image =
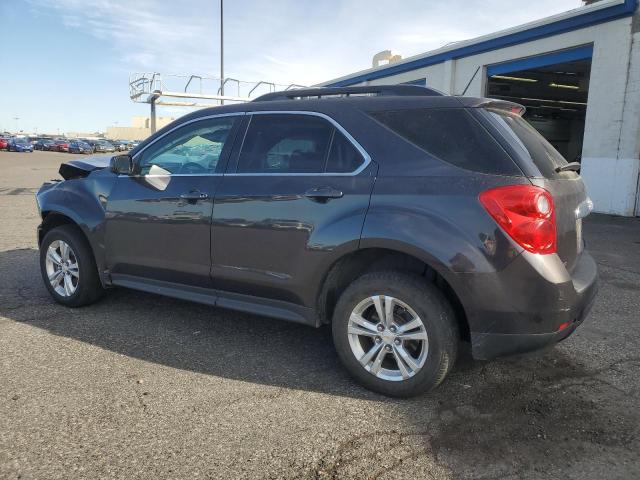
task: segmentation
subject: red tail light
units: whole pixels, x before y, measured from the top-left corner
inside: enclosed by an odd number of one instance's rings
[[[550,193],[545,189],[530,185],[512,185],[492,189],[481,193],[479,199],[486,210],[511,238],[530,253],[547,254],[555,253],[557,248],[555,212],[553,199]]]

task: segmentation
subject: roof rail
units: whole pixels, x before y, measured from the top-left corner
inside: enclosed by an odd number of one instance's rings
[[[431,88],[411,85],[376,85],[372,86],[334,87],[326,87],[299,89],[269,93],[256,98],[254,102],[286,100],[313,99],[343,97],[368,96],[444,96],[445,94],[437,90]]]

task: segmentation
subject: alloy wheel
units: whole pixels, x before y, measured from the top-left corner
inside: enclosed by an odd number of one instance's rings
[[[71,247],[65,242],[61,240],[55,240],[48,246],[45,263],[47,276],[50,283],[57,294],[63,297],[69,297],[74,294],[78,287],[79,283],[79,266],[77,256]]]
[[[389,381],[403,381],[416,375],[424,365],[428,354],[428,336],[423,321],[408,304],[396,298],[383,295],[375,295],[361,301],[352,311],[348,325],[349,344],[355,357],[365,370],[381,379]]]

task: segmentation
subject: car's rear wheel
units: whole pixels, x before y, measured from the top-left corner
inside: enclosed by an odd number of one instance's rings
[[[334,343],[338,354],[348,371],[365,387],[382,394],[397,397],[410,397],[426,392],[440,384],[455,363],[459,338],[459,333],[453,311],[445,297],[434,285],[427,282],[421,277],[401,272],[390,271],[366,274],[355,281],[344,291],[335,308],[332,325]]]
[[[72,225],[64,225],[53,229],[46,234],[40,246],[40,264],[43,280],[49,292],[56,302],[71,307],[77,307],[91,304],[100,298],[104,291],[99,279],[96,264],[89,244],[78,228]]]

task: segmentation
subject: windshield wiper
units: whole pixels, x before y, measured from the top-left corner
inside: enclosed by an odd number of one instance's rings
[[[580,171],[581,165],[579,162],[572,162],[565,165],[557,167],[554,172],[561,173],[559,172],[573,171],[577,172]]]

